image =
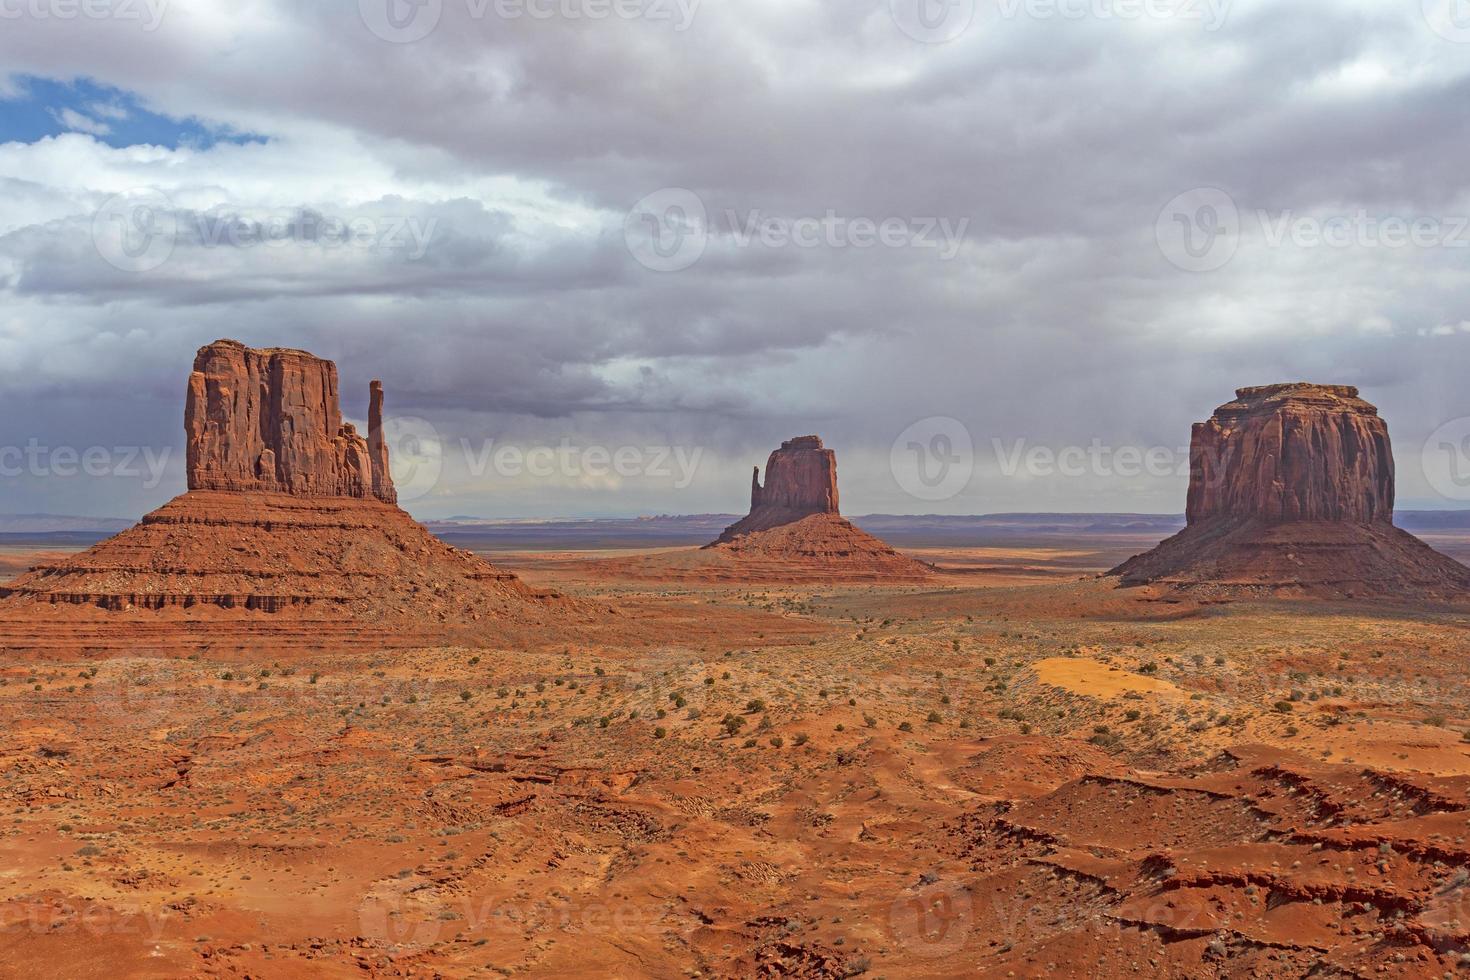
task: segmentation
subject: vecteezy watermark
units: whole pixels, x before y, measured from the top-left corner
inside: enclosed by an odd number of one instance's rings
[[[414,215],[340,217],[308,209],[238,209],[218,207],[206,212],[181,211],[162,191],[148,190],[112,196],[93,216],[92,239],[101,258],[124,272],[142,273],[156,270],[168,262],[181,242],[201,249],[312,248],[326,250],[349,249],[401,252],[409,262],[424,258],[437,230],[438,218],[421,219]]]
[[[768,214],[757,208],[744,211],[724,209],[711,222],[709,210],[699,196],[684,188],[665,188],[638,201],[624,219],[626,247],[639,263],[656,272],[681,271],[698,262],[714,238],[739,249],[758,248],[838,249],[906,248],[938,250],[941,260],[952,260],[960,251],[971,220],[967,218],[889,216],[881,218],[845,215],[829,208],[821,215],[793,216]]]
[[[1240,242],[1240,220],[1238,208],[1229,194],[1218,188],[1208,187],[1191,190],[1177,196],[1166,204],[1156,219],[1155,235],[1158,246],[1166,259],[1179,268],[1193,272],[1206,272],[1221,268],[1233,258]]]
[[[691,931],[693,919],[685,922],[670,921],[668,910],[664,906],[626,901],[609,903],[569,900],[565,902],[517,902],[482,898],[475,895],[445,896],[418,874],[410,872],[399,877],[380,880],[372,886],[359,905],[359,921],[363,937],[391,945],[416,949],[430,947],[451,934],[463,940],[491,939],[497,936],[521,935],[528,930],[544,933],[555,931],[575,935],[657,936]]]
[[[155,942],[163,938],[170,921],[183,921],[178,913],[166,908],[153,908],[145,906],[119,908],[100,904],[78,905],[69,900],[60,898],[30,898],[0,904],[0,936],[27,933],[34,935],[77,935],[95,938],[114,936],[144,937]]]
[[[976,15],[976,0],[889,0],[889,10],[894,22],[903,33],[921,43],[940,44],[958,39],[969,29]]]
[[[675,32],[685,32],[691,27],[702,0],[359,0],[359,11],[362,22],[374,36],[390,43],[409,44],[424,40],[436,31],[443,20],[447,6],[457,10],[470,21],[578,21],[637,20],[670,24]]]
[[[698,262],[708,246],[709,230],[707,209],[699,196],[686,188],[664,188],[642,198],[630,210],[624,220],[625,243],[629,251],[640,264],[653,271],[666,272],[683,271]]]
[[[1470,215],[1452,216],[1374,214],[1363,208],[1351,212],[1302,214],[1290,209],[1274,211],[1262,208],[1243,214],[1232,197],[1220,188],[1198,188],[1174,197],[1161,211],[1155,225],[1156,241],[1161,252],[1172,265],[1190,272],[1216,271],[1230,262],[1248,238],[1267,248],[1329,249],[1470,249]]]
[[[905,492],[919,500],[934,502],[952,499],[967,487],[973,475],[975,465],[974,442],[968,429],[961,421],[948,417],[928,417],[906,428],[893,442],[890,455],[890,469],[896,481]]]
[[[1470,44],[1470,0],[1421,0],[1423,15],[1430,28],[1442,38],[1457,43]]]
[[[1018,19],[1079,21],[1091,19],[1095,20],[1138,21],[1148,20],[1163,21],[1199,22],[1207,32],[1222,30],[1227,21],[1232,0],[997,0],[1001,17],[1010,20]]]
[[[444,464],[444,444],[436,427],[426,419],[410,416],[395,416],[384,420],[383,437],[388,450],[390,471],[398,499],[401,504],[422,498],[436,489],[442,476]]]
[[[693,483],[704,454],[703,447],[667,446],[580,446],[565,438],[557,446],[543,445],[524,446],[487,440],[477,445],[463,438],[460,442],[470,476],[480,478],[493,471],[498,476],[511,479],[601,481],[614,478],[644,478],[671,482],[674,489],[685,490]]]
[[[71,21],[83,20],[104,21],[137,21],[145,32],[155,32],[162,23],[171,0],[0,0],[0,20]]]
[[[141,479],[145,489],[154,489],[162,483],[172,451],[171,447],[112,447],[94,446],[83,448],[46,445],[31,437],[24,446],[0,446],[0,478],[14,479],[24,477],[68,479],[82,477],[92,478]]]
[[[926,958],[936,958],[956,954],[965,947],[974,927],[974,903],[969,889],[959,884],[935,882],[919,885],[896,898],[890,908],[889,924],[895,940],[908,954]]]
[[[1071,478],[1096,477],[1134,479],[1141,477],[1165,478],[1190,476],[1192,464],[1191,450],[1187,447],[1107,445],[1100,439],[1093,439],[1087,446],[1073,445],[1058,447],[1030,443],[1024,438],[1008,440],[993,437],[991,444],[1000,473],[1007,478],[1022,476],[1037,478]],[[1203,468],[1201,473],[1223,473],[1225,466]]]
[[[1421,464],[1428,484],[1441,496],[1448,500],[1461,501],[1470,500],[1470,417],[1461,417],[1449,421],[1438,427],[1426,440],[1421,453]]]

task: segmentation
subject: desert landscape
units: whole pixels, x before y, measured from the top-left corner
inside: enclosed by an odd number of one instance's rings
[[[787,442],[756,477],[751,513],[707,547],[494,550],[493,560],[441,542],[397,509],[376,421],[365,441],[339,417],[335,366],[306,354],[222,342],[201,349],[187,388],[190,492],[95,548],[7,549],[0,603],[0,701],[4,706],[0,916],[4,976],[440,977],[1443,976],[1470,969],[1470,724],[1466,713],[1467,603],[1447,584],[1468,571],[1391,526],[1393,483],[1382,420],[1350,390],[1281,385],[1251,412],[1229,404],[1197,430],[1189,525],[1151,556],[1124,561],[1164,535],[1125,519],[1007,531],[992,543],[893,549],[839,516],[835,455],[813,436]],[[1131,586],[1130,570],[1182,554],[1205,557]],[[1226,519],[1229,548],[1180,548]],[[1379,456],[1333,452],[1374,430]],[[1295,460],[1291,473],[1251,482],[1278,460]],[[1215,454],[1224,431],[1244,449]]]
[[[1470,980],[1470,126],[1470,0],[0,0],[0,980]]]

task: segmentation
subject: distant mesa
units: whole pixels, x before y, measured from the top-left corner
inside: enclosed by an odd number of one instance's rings
[[[836,515],[839,511],[835,452],[825,447],[819,436],[804,436],[788,440],[769,456],[766,468],[766,483],[762,486],[760,469],[756,466],[752,479],[751,504],[748,516],[725,530],[716,543],[728,543],[744,535],[789,524],[813,515],[827,514]]]
[[[514,576],[437,539],[397,505],[383,425],[384,393],[379,381],[370,385],[367,438],[341,418],[336,365],[300,350],[257,350],[223,339],[200,349],[188,382],[185,415],[189,491],[145,517],[139,524],[83,553],[35,569],[0,590],[0,612],[9,615],[28,608],[86,607],[113,615],[154,611],[168,618],[239,621],[265,614],[292,614],[329,619],[340,626],[410,623],[422,627],[540,616],[558,597],[534,593]]]
[[[757,467],[752,482],[750,514],[730,527],[704,550],[742,562],[751,572],[765,571],[779,576],[803,568],[811,577],[912,579],[928,577],[930,568],[904,556],[879,539],[859,529],[840,515],[835,452],[825,447],[819,436],[803,436],[786,441],[768,457],[764,485]]]
[[[1193,428],[1186,528],[1147,553],[1135,557],[1112,571],[1126,586],[1155,585],[1194,593],[1295,595],[1329,597],[1459,597],[1470,587],[1470,570],[1393,525],[1394,465],[1387,425],[1375,409],[1351,386],[1291,383],[1239,389],[1236,398]]]

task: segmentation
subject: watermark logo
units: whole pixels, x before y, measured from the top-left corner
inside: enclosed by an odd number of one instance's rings
[[[862,249],[881,248],[934,249],[945,262],[956,257],[962,249],[970,222],[969,218],[887,216],[882,218],[841,214],[830,208],[820,215],[771,215],[758,208],[742,211],[728,207],[712,217],[703,199],[685,188],[665,188],[640,200],[625,217],[624,230],[626,246],[638,262],[653,271],[670,272],[686,270],[701,259],[714,236],[734,248]]]
[[[931,417],[916,422],[900,433],[891,447],[890,468],[895,480],[904,491],[917,499],[932,502],[952,499],[967,487],[973,475],[975,464],[974,444],[970,432],[962,422],[950,417]]]
[[[422,498],[432,492],[438,485],[442,475],[444,463],[444,447],[438,431],[433,424],[422,418],[410,416],[395,416],[384,420],[383,437],[388,449],[390,470],[399,502],[404,503]]]
[[[180,716],[179,707],[193,689],[190,676],[173,661],[159,658],[139,665],[120,665],[106,677],[90,679],[92,699],[100,718],[121,727],[146,729],[166,724]]]
[[[359,0],[359,12],[363,23],[369,31],[382,40],[396,44],[411,44],[427,38],[437,27],[442,17],[444,0]]]
[[[149,190],[114,195],[93,215],[92,238],[98,254],[111,265],[124,272],[143,273],[160,268],[172,258],[178,235],[177,215],[170,197],[160,191]]]
[[[900,896],[891,904],[889,922],[894,939],[911,955],[927,958],[935,958],[952,955],[964,948],[974,927],[974,904],[969,890],[960,885],[937,882],[919,886]]]
[[[1470,500],[1470,417],[1461,417],[1447,422],[1437,428],[1426,440],[1421,455],[1421,462],[1426,479],[1436,493],[1448,500],[1461,501]]]
[[[1233,197],[1219,188],[1197,188],[1173,198],[1160,213],[1154,229],[1159,250],[1170,263],[1189,272],[1210,272],[1222,268],[1232,260],[1246,240],[1266,248],[1327,249],[1470,249],[1470,216],[1374,214],[1365,209],[1330,213],[1300,213],[1294,209],[1241,211]]]
[[[0,20],[12,20],[29,19],[39,21],[113,20],[118,21],[138,21],[145,32],[154,32],[160,27],[171,0],[0,0]]]
[[[1240,217],[1238,208],[1230,195],[1219,188],[1208,187],[1193,189],[1177,196],[1167,203],[1158,215],[1155,227],[1156,242],[1164,257],[1178,268],[1192,272],[1208,272],[1223,268],[1234,256],[1240,244]]]
[[[624,233],[626,246],[635,259],[646,268],[658,272],[676,272],[690,268],[703,256],[708,244],[708,215],[702,199],[692,191],[682,188],[665,188],[644,197],[634,205],[625,218]]]
[[[51,897],[39,898],[23,898],[0,903],[0,935],[11,936],[26,933],[36,936],[55,936],[63,934],[76,937],[98,938],[123,936],[146,939],[156,943],[163,939],[171,924],[176,923],[179,916],[170,909],[141,906],[114,907],[107,905],[87,903],[79,906],[68,900]]]
[[[615,675],[613,679],[622,692],[620,700],[628,714],[610,722],[637,714],[636,722],[673,727],[658,716],[661,710],[669,720],[697,719],[707,710],[713,687],[705,681],[716,676],[695,651],[681,648],[662,648],[652,651],[638,669]]]
[[[359,906],[359,923],[363,937],[401,947],[420,948],[430,946],[437,942],[443,929],[443,916],[447,910],[433,889],[411,875],[407,877],[383,879],[373,884]]]
[[[635,20],[672,24],[673,31],[684,32],[691,27],[702,0],[454,0],[465,21],[474,22],[492,19],[498,21],[578,21]],[[393,44],[409,44],[424,40],[440,26],[445,11],[445,0],[359,0],[359,10],[363,24],[378,38]]]
[[[902,32],[916,41],[928,44],[942,44],[958,39],[969,29],[976,15],[976,0],[889,0],[890,13],[895,23]]]
[[[998,0],[1002,18],[1013,20],[1023,16],[1035,20],[1053,20],[1076,21],[1091,19],[1102,21],[1166,21],[1199,22],[1206,31],[1213,32],[1223,28],[1228,17],[1231,0]]]
[[[93,216],[92,237],[97,253],[112,266],[128,273],[147,273],[168,263],[181,241],[201,249],[309,248],[327,251],[347,248],[400,253],[410,262],[424,258],[437,231],[438,219],[422,220],[415,215],[339,217],[308,209],[237,209],[220,206],[203,213],[177,209],[167,195],[155,190],[118,194],[106,202]]]
[[[565,438],[556,446],[543,444],[527,446],[486,440],[476,446],[466,438],[459,443],[470,475],[478,479],[491,472],[502,478],[570,481],[583,486],[604,485],[620,479],[644,478],[668,482],[677,490],[687,489],[694,481],[704,453],[703,447],[667,446],[580,446]]]
[[[0,478],[15,479],[27,476],[46,479],[70,479],[80,477],[96,479],[142,479],[144,489],[154,490],[161,484],[166,474],[172,450],[168,447],[114,447],[94,446],[83,448],[68,446],[48,446],[33,437],[24,445],[0,446]]]
[[[1187,477],[1191,475],[1192,457],[1190,447],[1109,445],[1095,437],[1088,446],[1071,445],[1058,447],[1029,443],[1024,437],[1010,441],[992,438],[991,445],[999,470],[1004,477],[1050,478],[1059,477],[1073,479],[1088,477],[1131,479],[1146,477],[1158,479]],[[1229,453],[1220,458],[1214,455],[1200,455],[1202,472],[1214,473],[1220,479],[1228,469]]]
[[[1433,31],[1442,38],[1456,43],[1470,44],[1470,0],[1422,0],[1422,9],[1425,20]]]

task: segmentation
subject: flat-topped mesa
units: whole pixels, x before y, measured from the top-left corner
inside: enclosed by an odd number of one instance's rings
[[[1218,408],[1210,420],[1194,425],[1191,446],[1191,478],[1187,507],[1188,524],[1195,525],[1221,518],[1253,519],[1272,524],[1298,522],[1391,523],[1394,503],[1394,466],[1387,426],[1373,405],[1361,399],[1353,386],[1291,383],[1238,389],[1236,400]]]
[[[1470,593],[1470,570],[1393,525],[1394,470],[1387,424],[1353,387],[1295,383],[1240,389],[1235,400],[1217,409],[1209,421],[1194,425],[1187,527],[1148,552],[1133,557],[1111,571],[1125,587],[1147,586],[1216,599],[1263,597],[1341,599],[1461,599]]]
[[[760,481],[760,472],[757,467],[753,480],[751,514],[765,508],[798,514],[839,513],[835,452],[825,448],[819,436],[802,436],[787,441],[767,459],[764,487]]]
[[[382,428],[383,395],[381,382],[372,382],[368,438],[341,419],[336,364],[303,351],[286,349],[253,349],[232,340],[220,340],[199,350],[189,381],[185,416],[189,489],[286,493],[300,496],[370,498],[397,503]]]

